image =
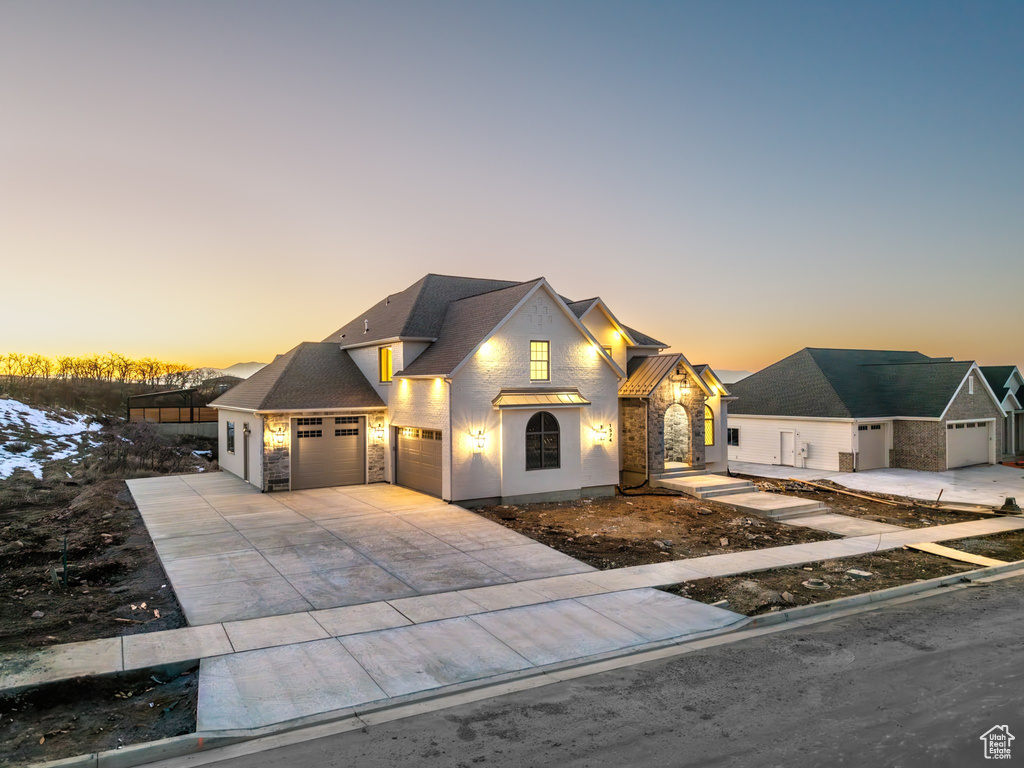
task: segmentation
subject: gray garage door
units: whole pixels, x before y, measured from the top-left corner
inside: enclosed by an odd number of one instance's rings
[[[365,483],[365,434],[363,417],[331,417],[297,418],[292,420],[291,464],[292,490]]]
[[[952,469],[958,467],[989,463],[989,428],[990,422],[969,422],[969,423],[947,424],[947,468]]]
[[[442,440],[441,431],[416,428],[400,428],[398,432],[397,453],[397,484],[440,497],[442,492]]]

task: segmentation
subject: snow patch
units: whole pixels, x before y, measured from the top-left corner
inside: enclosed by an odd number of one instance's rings
[[[75,457],[86,446],[100,445],[88,437],[102,429],[102,425],[86,416],[72,413],[42,410],[13,399],[0,399],[0,479],[9,477],[14,471],[21,469],[31,472],[37,479],[41,479],[43,463]],[[31,450],[19,450],[21,442],[37,443]]]

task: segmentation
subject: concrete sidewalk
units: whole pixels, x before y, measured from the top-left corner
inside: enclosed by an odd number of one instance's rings
[[[195,659],[209,658],[394,629],[572,600],[584,606],[589,596],[606,595],[610,605],[618,601],[619,612],[604,616],[621,625],[634,619],[624,618],[630,598],[613,596],[705,578],[739,574],[865,554],[915,544],[954,540],[1024,529],[1024,517],[994,517],[990,519],[725,554],[603,571],[598,571],[330,609],[68,644],[30,652],[20,652],[0,659],[0,691],[18,689],[80,676],[105,674]],[[556,622],[545,629],[557,638]],[[567,632],[575,624],[570,618],[566,625]]]

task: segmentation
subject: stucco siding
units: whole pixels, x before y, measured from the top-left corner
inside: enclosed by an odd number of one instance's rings
[[[716,394],[706,400],[706,405],[711,408],[714,416],[714,445],[705,445],[705,467],[710,472],[724,472],[727,468],[727,415],[728,402],[723,402],[720,395]]]
[[[489,343],[456,374],[452,382],[453,483],[455,500],[514,496],[618,483],[618,375],[543,288],[535,294],[489,339]],[[561,467],[557,470],[525,470],[525,429],[528,418],[539,410],[507,410],[499,414],[491,404],[502,388],[526,388],[531,386],[576,388],[593,404],[577,409],[551,408],[560,425]],[[530,340],[550,341],[550,381],[534,382],[530,381]],[[593,428],[598,425],[611,426],[612,442],[595,444]],[[484,448],[477,449],[474,434],[484,432]]]
[[[852,452],[853,434],[856,428],[853,422],[837,421],[793,420],[781,418],[775,419],[729,415],[727,424],[729,428],[739,429],[739,446],[728,446],[728,460],[768,464],[779,464],[781,451],[781,431],[794,431],[795,466],[825,470],[840,471],[839,454]],[[806,458],[799,456],[799,448],[802,443],[808,444],[808,454]]]

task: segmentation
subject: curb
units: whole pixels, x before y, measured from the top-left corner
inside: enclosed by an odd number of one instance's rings
[[[746,626],[751,628],[768,626],[823,615],[873,603],[880,603],[892,599],[988,577],[1024,569],[1024,560],[1015,562],[972,570],[861,594],[819,603],[796,607],[760,616],[752,617]]]
[[[833,615],[870,605],[882,607],[886,602],[911,595],[962,585],[1024,570],[1024,560],[1002,564],[810,605],[796,607],[761,616],[745,618],[725,627],[674,639],[651,642],[626,650],[558,663],[518,676],[509,675],[447,687],[444,692],[428,691],[392,699],[364,709],[344,709],[244,731],[218,732],[200,732],[47,762],[30,764],[27,768],[132,768],[161,760],[183,757],[273,736],[281,736],[316,727],[327,727],[349,719],[352,729],[365,727],[376,721],[384,721],[458,705],[468,700],[478,700],[587,675],[586,668],[595,667],[589,674],[597,674],[607,665],[634,657],[658,653],[662,657],[699,649],[711,642],[722,644],[733,635],[749,630],[758,630],[813,619],[825,621]],[[398,712],[397,718],[374,717],[387,712]],[[405,714],[400,711],[404,708],[415,710]],[[465,700],[445,702],[456,697]],[[565,674],[574,671],[584,674]]]

